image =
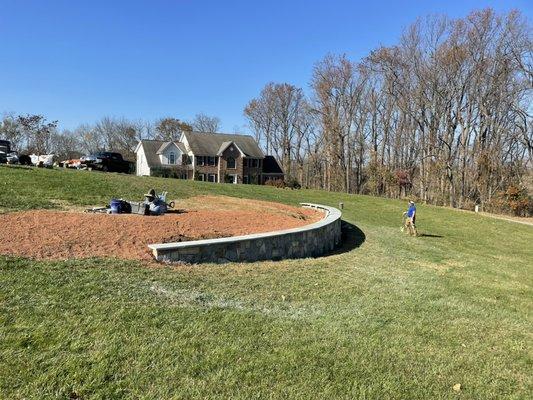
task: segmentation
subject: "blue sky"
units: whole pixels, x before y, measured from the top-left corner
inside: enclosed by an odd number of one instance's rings
[[[245,123],[242,111],[246,103],[269,81],[293,83],[307,90],[313,64],[329,53],[346,53],[352,60],[360,59],[377,46],[396,43],[403,29],[420,16],[441,12],[457,18],[473,10],[489,6],[501,12],[519,8],[531,21],[533,2],[515,0],[501,1],[328,1],[202,1],[198,0],[152,1],[53,1],[0,0],[0,112],[39,113],[51,120],[60,120],[60,128],[74,128],[81,123],[91,123],[106,115],[135,119],[152,120],[162,116],[172,116],[187,120],[200,112],[221,117],[223,130],[244,129]]]

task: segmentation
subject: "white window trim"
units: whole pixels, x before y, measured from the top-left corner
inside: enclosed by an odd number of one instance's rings
[[[237,184],[238,182],[238,174],[228,174],[228,176],[232,177],[232,184]]]
[[[236,170],[237,168],[237,159],[235,157],[228,157],[226,160],[226,167],[227,169]],[[234,167],[230,167],[228,166],[229,164],[228,160],[230,159],[231,158],[234,160]]]

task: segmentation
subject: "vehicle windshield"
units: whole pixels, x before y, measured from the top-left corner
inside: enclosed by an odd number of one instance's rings
[[[97,153],[90,155],[90,157],[97,158],[105,158],[110,157],[110,153],[104,152],[100,152],[98,153]]]

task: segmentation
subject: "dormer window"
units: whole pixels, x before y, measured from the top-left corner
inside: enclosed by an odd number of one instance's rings
[[[169,164],[175,164],[175,154],[174,152],[170,152],[169,157]]]

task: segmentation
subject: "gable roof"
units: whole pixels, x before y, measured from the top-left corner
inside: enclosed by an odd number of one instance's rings
[[[173,143],[186,155],[186,150],[183,143],[177,142],[154,140],[142,139],[139,143],[135,151],[136,153],[141,145],[144,151],[148,166],[153,167],[161,166],[161,160],[159,156],[169,145]]]
[[[187,140],[190,149],[195,155],[204,156],[217,156],[223,145],[228,145],[227,142],[233,142],[242,152],[246,157],[259,158],[264,158],[264,155],[254,138],[248,135],[209,133],[185,132],[183,133]]]
[[[171,142],[156,140],[141,140],[140,145],[143,149],[149,167],[160,166],[161,164],[160,158],[157,153],[160,148],[164,145]]]
[[[157,154],[163,154],[164,150],[169,146],[172,144],[174,144],[181,152],[186,153],[185,147],[182,143],[174,141],[174,142],[169,141],[167,142],[163,142],[163,143],[156,153]]]
[[[263,165],[262,172],[265,174],[283,174],[283,171],[281,167],[275,158],[276,157],[274,157],[270,155],[266,155],[263,161]]]
[[[217,153],[218,156],[222,156],[225,150],[232,145],[234,145],[240,153],[244,156],[246,156],[246,154],[241,150],[239,146],[232,141],[227,141],[229,142],[223,142],[220,147]]]

